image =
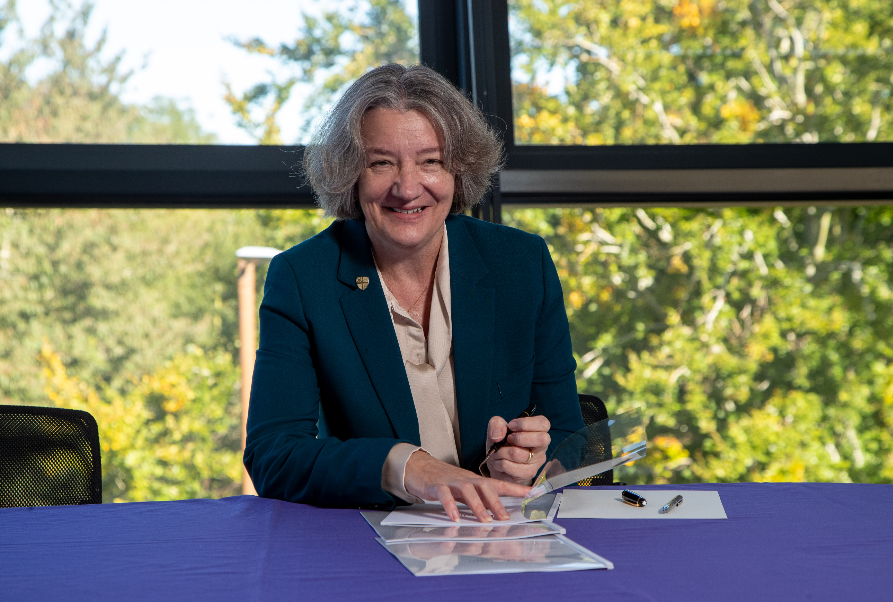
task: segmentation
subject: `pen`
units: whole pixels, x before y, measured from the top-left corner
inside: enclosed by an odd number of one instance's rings
[[[646,499],[639,494],[633,491],[629,490],[623,490],[621,496],[623,501],[636,506],[643,507],[647,505]]]
[[[484,475],[483,470],[486,463],[493,453],[497,451],[507,443],[508,436],[514,432],[507,428],[507,432],[505,436],[501,441],[494,443],[479,466],[479,472]],[[518,419],[531,416],[534,412],[536,408],[536,404],[531,404],[517,417]]]
[[[682,495],[677,495],[665,505],[661,508],[660,513],[668,513],[672,508],[676,507],[681,504],[683,500]]]

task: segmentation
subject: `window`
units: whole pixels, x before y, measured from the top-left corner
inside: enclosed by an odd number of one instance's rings
[[[644,407],[648,418],[649,449],[647,457],[622,474],[627,482],[817,481],[888,482],[893,478],[890,450],[890,403],[893,398],[893,356],[888,342],[893,328],[893,290],[890,285],[893,266],[893,206],[850,207],[505,209],[506,223],[545,237],[562,282],[576,359],[578,391],[602,396],[610,410]]]
[[[344,84],[379,62],[418,62],[417,18],[412,3],[355,1],[294,3],[283,0],[260,0],[248,6],[235,0],[214,2],[159,0],[150,11],[137,11],[130,4],[108,0],[78,3],[39,1],[6,5],[1,9],[5,97],[0,118],[0,141],[38,143],[152,143],[159,144],[292,145],[304,142],[310,122],[325,109]]]
[[[324,228],[330,222],[317,210],[106,209],[9,209],[0,212],[0,389],[0,404],[56,405],[89,411],[98,421],[102,449],[104,501],[143,501],[241,494],[241,418],[236,249],[252,245],[286,249]],[[266,263],[259,262],[258,287],[262,286]]]
[[[392,2],[300,3],[261,1],[248,10],[238,2],[216,3],[214,18],[204,18],[207,3],[156,4],[149,14],[128,4],[98,0],[92,5],[59,4],[48,26],[49,4],[19,3],[20,21],[9,2],[0,7],[0,86],[7,86],[0,108],[0,168],[0,306],[0,403],[54,404],[85,409],[97,417],[103,449],[103,491],[106,502],[230,496],[241,492],[240,391],[236,250],[247,245],[286,249],[329,225],[318,209],[292,208],[313,200],[289,174],[298,156],[294,145],[302,141],[305,123],[339,92],[341,85],[372,63],[385,60],[418,61],[415,7]],[[324,61],[315,55],[320,44],[328,53]],[[257,284],[261,288],[265,271],[262,263]]]
[[[611,410],[643,403],[651,415],[651,451],[629,482],[767,479],[890,481],[891,361],[891,200],[893,173],[890,133],[890,23],[880,7],[825,9],[827,3],[670,1],[561,3],[550,0],[423,0],[398,4],[384,0],[300,3],[257,2],[249,15],[241,2],[217,2],[215,18],[161,19],[120,12],[122,3],[98,0],[89,18],[79,4],[61,4],[49,44],[56,56],[28,58],[47,12],[41,2],[18,3],[25,26],[1,17],[0,199],[0,275],[0,389],[6,400],[34,402],[49,395],[136,422],[103,438],[122,443],[139,435],[143,451],[109,460],[106,491],[117,499],[150,499],[227,494],[238,462],[233,432],[235,371],[235,249],[249,244],[286,248],[327,225],[292,172],[309,124],[352,76],[380,61],[421,59],[466,89],[506,136],[508,167],[480,214],[544,236],[558,266],[570,319],[580,390],[604,395]],[[158,418],[178,414],[186,398],[211,419],[196,431]],[[149,46],[116,32],[130,21],[153,33]],[[172,47],[178,54],[152,85],[142,79]],[[155,13],[189,15],[198,2],[179,2],[175,11],[157,3]],[[155,479],[166,462],[185,478]],[[79,61],[60,69],[62,48]],[[160,458],[155,452],[161,440],[175,442]],[[748,7],[761,9],[761,20],[747,19]],[[217,449],[199,463],[197,449]],[[109,30],[99,50],[101,26]]]
[[[561,0],[511,0],[510,9],[514,135],[516,144],[559,145],[721,144],[851,142],[890,141],[893,137],[893,117],[890,93],[893,86],[893,30],[887,8],[880,4],[787,1],[757,2],[702,0],[672,0],[572,2]]]

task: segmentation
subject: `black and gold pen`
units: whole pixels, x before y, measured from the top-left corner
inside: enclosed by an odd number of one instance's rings
[[[505,436],[501,441],[494,443],[479,466],[479,472],[484,475],[483,469],[492,454],[499,450],[507,443],[508,437],[513,431],[508,428]],[[517,418],[518,419],[532,416],[536,409],[536,405],[533,403],[525,409]]]

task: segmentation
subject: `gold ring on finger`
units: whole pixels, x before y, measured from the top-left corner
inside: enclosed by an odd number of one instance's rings
[[[523,463],[528,464],[529,464],[533,458],[534,454],[532,451],[533,450],[527,450],[529,451],[529,455],[528,459]]]

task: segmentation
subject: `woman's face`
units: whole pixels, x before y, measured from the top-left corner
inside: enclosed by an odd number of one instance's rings
[[[357,185],[360,205],[366,220],[366,228],[377,254],[387,256],[414,254],[439,248],[443,223],[451,210],[456,178],[445,169],[443,158],[443,141],[428,119],[418,111],[403,111],[376,107],[365,114],[362,127],[365,156],[365,164]]]

